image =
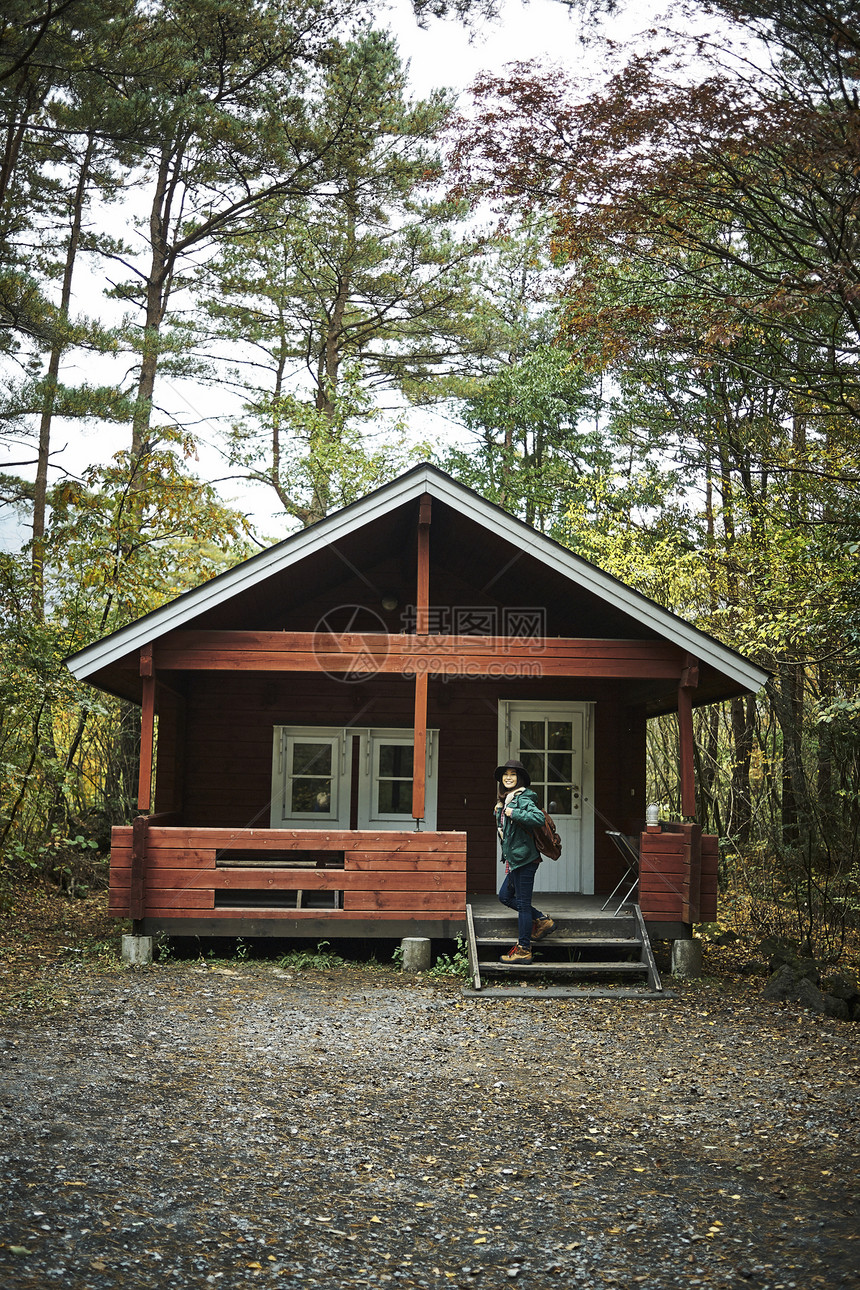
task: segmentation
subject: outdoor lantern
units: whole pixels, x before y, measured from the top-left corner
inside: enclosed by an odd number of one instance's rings
[[[660,820],[660,805],[657,803],[650,803],[646,809],[646,826],[655,826],[659,824]]]

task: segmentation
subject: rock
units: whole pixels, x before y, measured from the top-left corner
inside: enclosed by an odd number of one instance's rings
[[[797,977],[797,989],[794,997],[798,1003],[810,1010],[819,1013],[826,1012],[824,996],[812,980],[805,976]]]
[[[848,1010],[849,1019],[860,1020],[860,989],[855,979],[846,975],[838,974],[827,977],[822,983],[822,987],[828,995],[839,1001],[844,1001]]]
[[[759,952],[767,959],[771,973],[776,972],[783,964],[794,962],[797,958],[797,947],[783,937],[768,937],[762,941],[758,947]]]
[[[809,955],[801,952],[796,945],[784,938],[772,937],[762,941],[758,948],[760,953],[766,956],[772,973],[777,971],[783,964],[789,964],[800,975],[806,976],[818,985],[820,977],[820,967]]]
[[[825,1014],[836,1019],[848,1021],[852,1019],[852,1013],[847,1001],[826,992],[823,996]]]
[[[790,964],[784,962],[772,975],[763,990],[763,996],[768,999],[776,1001],[797,1000],[798,980]]]
[[[794,963],[783,963],[774,973],[764,988],[763,996],[774,1001],[788,1001],[795,1002],[813,1012],[844,1020],[851,1020],[855,1015],[852,992],[846,989],[847,997],[841,997],[836,991],[837,987],[826,990],[819,989],[817,970],[814,975],[809,972],[810,961],[798,961]]]
[[[798,958],[791,965],[796,974],[812,981],[817,987],[820,983],[821,977],[820,967],[814,960],[807,958]]]

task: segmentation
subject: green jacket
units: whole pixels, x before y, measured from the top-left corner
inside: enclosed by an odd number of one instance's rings
[[[501,838],[501,857],[503,862],[513,870],[540,859],[540,854],[534,841],[533,830],[544,823],[544,813],[538,805],[535,793],[529,787],[517,791],[511,803],[512,814],[509,818],[504,812],[504,801],[498,802],[495,808],[496,822]]]

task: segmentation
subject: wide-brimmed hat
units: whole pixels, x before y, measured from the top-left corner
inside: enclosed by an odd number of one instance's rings
[[[509,759],[506,763],[497,767],[495,773],[495,777],[496,781],[501,782],[503,773],[507,770],[513,770],[517,772],[518,776],[524,783],[525,788],[530,786],[531,780],[528,772],[521,761],[514,759]]]

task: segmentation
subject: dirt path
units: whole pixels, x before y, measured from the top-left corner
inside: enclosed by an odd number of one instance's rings
[[[68,1003],[53,1013],[11,1012],[0,1028],[3,1208],[0,1243],[0,1286],[21,1289],[174,1286],[404,1287],[701,1286],[793,1288],[860,1286],[858,1027],[759,1002],[692,991],[673,1001],[624,1003],[463,1000],[456,988],[409,982],[392,971],[285,974],[265,963],[215,969],[176,963],[134,972],[69,971],[55,986]]]

